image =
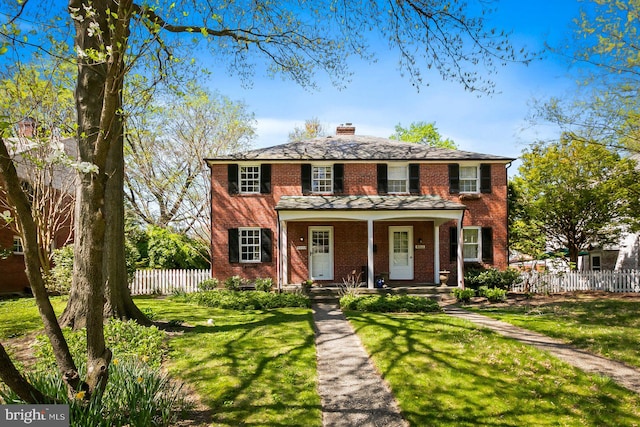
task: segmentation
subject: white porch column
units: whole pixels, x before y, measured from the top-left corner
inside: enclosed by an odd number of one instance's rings
[[[458,222],[457,229],[458,235],[457,258],[457,286],[460,288],[464,288],[464,267],[463,248],[464,242],[462,230],[462,217]]]
[[[440,229],[439,225],[434,225],[434,282],[436,285],[440,284],[440,248],[439,229]]]
[[[282,290],[282,286],[287,284],[288,278],[288,256],[287,227],[287,222],[282,220],[280,222],[279,251],[280,269],[279,286]]]
[[[367,222],[368,238],[368,243],[367,250],[368,248],[367,257],[368,255],[367,264],[367,286],[370,290],[374,288],[374,258],[373,243],[374,239],[373,234],[373,220],[369,219]]]

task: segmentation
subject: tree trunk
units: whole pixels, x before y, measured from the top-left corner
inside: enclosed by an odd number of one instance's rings
[[[1,343],[0,346],[0,379],[15,393],[26,403],[31,404],[40,404],[53,403],[54,399],[46,396],[28,382],[17,369],[6,352]]]

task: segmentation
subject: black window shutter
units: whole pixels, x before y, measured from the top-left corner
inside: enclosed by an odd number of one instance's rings
[[[228,190],[229,194],[239,194],[238,176],[238,172],[239,168],[237,164],[228,164]]]
[[[459,185],[459,164],[449,164],[449,185],[451,194],[456,194],[460,192]]]
[[[301,176],[302,194],[311,194],[311,178],[312,168],[311,164],[301,164]]]
[[[458,240],[457,231],[457,227],[450,227],[449,232],[450,254],[450,261],[456,261],[457,259]]]
[[[260,164],[260,193],[267,194],[271,193],[271,164]]]
[[[420,164],[409,164],[409,192],[412,194],[420,194]]]
[[[240,261],[239,236],[239,231],[236,227],[232,229],[228,229],[228,235],[229,257],[229,263],[237,263]]]
[[[378,194],[386,194],[388,191],[387,183],[388,179],[388,169],[387,164],[377,164],[377,188]]]
[[[333,193],[344,193],[344,164],[333,164]]]
[[[491,193],[491,164],[480,164],[480,189],[481,193]]]
[[[272,233],[271,229],[265,228],[261,228],[261,262],[272,262],[272,248],[273,244]]]
[[[492,231],[492,227],[482,227],[482,262],[493,263],[493,250]]]

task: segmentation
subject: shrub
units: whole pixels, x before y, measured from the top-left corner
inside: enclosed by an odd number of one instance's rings
[[[452,292],[453,296],[455,297],[457,301],[465,303],[468,303],[475,294],[475,290],[467,288],[465,289],[458,288],[454,288]]]
[[[104,394],[95,393],[87,403],[81,399],[69,398],[66,387],[56,369],[44,370],[40,369],[28,374],[29,381],[46,394],[55,397],[58,402],[69,405],[71,427],[101,426],[166,426],[175,425],[179,414],[190,407],[181,388],[172,382],[169,377],[158,369],[139,362],[114,358],[109,367],[109,379]],[[25,402],[7,388],[0,388],[0,397],[6,404],[21,404]],[[80,365],[81,371],[86,369]]]
[[[236,292],[238,291],[219,290],[217,291],[208,291],[189,294],[184,298],[187,302],[209,307],[238,310],[258,310],[288,307],[300,307],[307,308],[311,306],[310,299],[305,295],[298,293]]]
[[[48,291],[53,292],[58,292],[61,294],[68,294],[71,286],[73,274],[73,262],[74,258],[73,245],[67,245],[53,250],[53,260],[54,266],[51,271],[51,280],[48,281]]]
[[[465,285],[470,288],[474,289],[478,289],[483,286],[508,290],[513,284],[520,281],[520,272],[514,269],[507,269],[503,271],[493,268],[485,270],[469,270],[465,275]]]
[[[233,276],[226,279],[225,279],[224,283],[225,289],[232,291],[239,291],[246,281],[239,276]]]
[[[207,291],[217,289],[220,283],[218,279],[216,278],[210,278],[204,280],[198,284],[198,289],[201,291]]]
[[[340,305],[342,309],[369,312],[435,312],[442,310],[436,301],[428,298],[402,295],[359,295],[347,294],[340,298]]]
[[[271,278],[257,278],[255,282],[255,287],[257,291],[268,292],[270,292],[273,286],[273,279]]]
[[[483,296],[484,296],[491,302],[496,302],[505,301],[506,299],[506,295],[507,291],[503,289],[497,288],[485,288],[483,292]]]

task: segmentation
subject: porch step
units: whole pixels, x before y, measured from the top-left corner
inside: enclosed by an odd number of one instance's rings
[[[445,299],[449,298],[454,287],[440,286],[390,286],[383,288],[378,288],[370,289],[362,287],[358,289],[359,294],[365,295],[388,294],[394,294],[416,296],[426,297],[435,299],[439,301]],[[337,286],[332,286],[316,286],[312,287],[309,293],[310,298],[315,302],[324,301],[337,301],[340,297],[340,288]]]

